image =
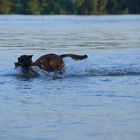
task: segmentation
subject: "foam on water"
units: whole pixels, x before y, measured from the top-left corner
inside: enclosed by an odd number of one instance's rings
[[[37,67],[32,67],[33,71],[28,72],[30,73],[25,73],[23,74],[21,69],[19,68],[15,70],[13,67],[5,68],[1,70],[0,71],[0,76],[14,76],[29,77],[33,78],[34,77],[59,77],[63,78],[68,77],[72,76],[70,77],[76,76],[74,77],[81,76],[121,76],[140,75],[140,65],[127,65],[129,64],[120,65],[100,66],[93,63],[93,61],[91,60],[76,61],[72,61],[72,60],[68,58],[68,59],[63,60],[65,61],[65,72],[62,74],[61,74],[54,72],[49,73],[42,70]]]

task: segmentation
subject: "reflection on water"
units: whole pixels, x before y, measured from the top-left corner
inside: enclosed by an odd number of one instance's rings
[[[93,140],[104,140],[108,139],[117,140],[139,140],[140,136],[140,113],[139,109],[140,105],[140,97],[139,93],[140,87],[140,50],[139,46],[140,42],[140,17],[133,15],[131,16],[0,16],[0,139],[5,140],[50,140],[80,140],[84,139]],[[75,61],[68,58],[64,60],[65,64],[65,73],[61,75],[54,73],[47,73],[37,68],[33,68],[39,75],[24,74],[19,70],[14,70],[14,63],[19,56],[23,54],[33,54],[34,61],[41,55],[51,52],[61,54],[66,53],[87,54],[89,59],[82,61]]]

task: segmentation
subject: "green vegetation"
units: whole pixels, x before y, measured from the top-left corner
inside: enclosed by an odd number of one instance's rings
[[[140,14],[140,0],[0,0],[0,14],[31,14],[35,15],[46,14],[75,14],[86,15],[90,15],[97,14],[95,15],[102,14]]]

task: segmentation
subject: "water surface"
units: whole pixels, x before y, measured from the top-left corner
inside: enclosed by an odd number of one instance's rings
[[[123,16],[18,16],[0,16],[0,139],[5,140],[85,140],[105,140],[109,139],[116,140],[140,140],[140,134],[140,88],[140,17],[139,15]],[[88,54],[88,59],[81,61],[75,61],[68,58],[64,59],[66,72],[62,75],[49,74],[36,68],[34,68],[40,75],[35,77],[28,75],[24,75],[18,70],[14,70],[14,62],[20,55],[27,54],[34,54],[33,60],[35,60],[40,56],[49,53],[54,53],[61,54],[65,53]]]

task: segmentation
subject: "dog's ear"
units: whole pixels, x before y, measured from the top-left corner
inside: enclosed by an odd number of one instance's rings
[[[32,59],[33,55],[28,55],[29,58]]]

